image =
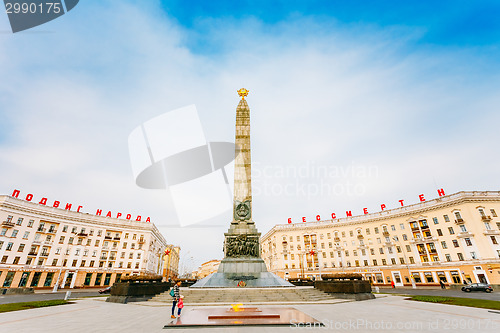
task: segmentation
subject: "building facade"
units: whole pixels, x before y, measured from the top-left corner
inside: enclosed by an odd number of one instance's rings
[[[177,279],[179,276],[179,270],[180,250],[180,246],[168,245],[164,253],[164,263],[163,276],[165,280],[172,279]]]
[[[261,238],[261,253],[270,271],[284,278],[317,277],[322,274],[342,272],[358,272],[376,285],[389,285],[393,280],[396,286],[411,285],[438,285],[440,280],[447,284],[461,284],[465,282],[482,282],[500,285],[500,219],[497,214],[500,210],[500,192],[496,191],[476,192],[461,192],[416,204],[366,215],[330,220],[292,224],[276,225]]]
[[[161,274],[163,267],[163,255],[167,244],[164,238],[153,223],[98,216],[42,205],[8,196],[0,196],[0,287],[14,288],[23,287],[45,288],[64,287],[85,287],[108,286],[119,280],[123,276],[142,273]]]
[[[215,260],[215,259],[204,263],[200,265],[199,269],[195,272],[194,273],[194,274],[197,279],[201,279],[213,273],[217,272],[218,269],[220,264],[221,260]]]

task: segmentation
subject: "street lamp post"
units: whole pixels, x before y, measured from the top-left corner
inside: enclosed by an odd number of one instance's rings
[[[411,273],[409,266],[408,261],[403,248],[401,249],[404,257],[405,261],[409,276],[410,276],[410,280],[412,284],[412,288],[415,289],[416,289],[416,285],[412,274]],[[393,240],[397,242],[402,246],[402,244],[401,243],[397,237],[393,237]]]
[[[320,253],[324,253],[319,250],[317,252],[318,256],[318,260],[319,274],[319,280],[322,280],[322,269],[323,261],[321,255],[320,257]]]
[[[62,272],[62,267],[61,267],[55,283],[53,288],[52,292],[57,292],[59,285],[59,280],[61,276]]]
[[[300,273],[300,277],[304,278],[304,274],[303,259],[303,254],[301,253],[297,254],[299,255],[299,259]]]
[[[59,283],[62,273],[63,269],[63,265],[61,263],[61,265],[58,276],[53,288],[52,292],[57,292],[60,286]],[[68,256],[67,252],[65,251],[61,259],[61,260],[64,264],[64,258],[65,260]],[[64,288],[64,287],[63,283],[65,282],[65,278],[63,278],[63,281],[61,281],[62,286],[60,287]],[[66,270],[64,277],[66,277],[66,273],[69,272]]]

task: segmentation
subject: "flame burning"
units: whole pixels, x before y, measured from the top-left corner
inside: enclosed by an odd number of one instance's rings
[[[234,312],[238,312],[243,311],[242,306],[244,304],[238,303],[240,304],[233,304],[231,305]]]

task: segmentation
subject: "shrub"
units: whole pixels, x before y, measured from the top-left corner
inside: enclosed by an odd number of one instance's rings
[[[146,274],[142,274],[140,275],[135,275],[125,276],[121,278],[121,282],[161,282],[163,277],[160,275]]]
[[[358,273],[338,273],[334,274],[325,274],[321,275],[322,280],[360,280],[362,279],[362,275]]]

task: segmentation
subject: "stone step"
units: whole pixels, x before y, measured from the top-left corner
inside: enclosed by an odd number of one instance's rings
[[[336,298],[312,287],[300,287],[298,288],[228,288],[224,289],[216,288],[197,289],[181,288],[181,295],[184,295],[184,304],[211,303],[241,303],[264,302],[315,302],[333,300]],[[158,295],[151,299],[152,302],[172,302],[172,298],[168,292]]]

